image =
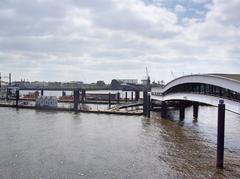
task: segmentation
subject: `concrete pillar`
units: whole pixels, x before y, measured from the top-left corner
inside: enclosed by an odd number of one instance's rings
[[[62,91],[62,96],[66,96],[66,92],[64,91]]]
[[[193,105],[193,117],[194,121],[197,121],[198,117],[199,105],[199,103],[198,102],[194,102]]]
[[[223,100],[221,100],[219,101],[218,110],[218,121],[217,138],[217,161],[216,163],[217,167],[222,168],[223,168],[224,156],[224,141],[225,125],[225,105]]]
[[[19,97],[19,90],[17,90],[16,93],[16,107],[18,107]]]
[[[45,90],[41,89],[41,96],[44,96],[44,91]]]
[[[138,101],[139,99],[140,93],[137,89],[135,92],[135,101]]]
[[[143,94],[143,115],[146,116],[147,116],[147,100],[148,102],[147,98],[148,96],[146,95],[148,95],[147,91],[144,91]]]
[[[147,117],[150,118],[151,112],[151,97],[149,93],[147,96]]]
[[[74,91],[74,110],[77,111],[78,111],[79,97],[79,90],[77,89],[75,90]]]
[[[133,95],[134,95],[132,90],[131,95],[131,99],[132,103],[134,99]]]
[[[127,92],[125,92],[125,102],[127,102],[128,101],[127,96]]]
[[[162,101],[161,108],[161,118],[167,118],[167,106],[165,101]]]
[[[179,117],[180,121],[183,121],[185,117],[185,108],[183,104],[180,104],[179,113]]]
[[[120,101],[120,93],[118,91],[117,96],[117,102],[119,105]]]

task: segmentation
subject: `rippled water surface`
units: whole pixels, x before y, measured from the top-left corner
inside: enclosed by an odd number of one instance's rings
[[[29,110],[4,108],[0,108],[0,178],[95,178],[99,179],[118,178],[134,178],[138,179],[157,178],[240,178],[240,116],[229,112],[226,113],[225,164],[225,170],[216,169],[215,165],[216,153],[216,136],[217,110],[212,107],[201,107],[198,122],[192,122],[192,108],[186,109],[186,119],[184,123],[180,123],[176,120],[171,120],[161,119],[159,113],[152,113],[151,119],[144,118],[140,116],[127,116],[84,114],[78,114],[63,112],[52,112]],[[168,114],[173,118],[178,119],[178,113],[176,110]]]

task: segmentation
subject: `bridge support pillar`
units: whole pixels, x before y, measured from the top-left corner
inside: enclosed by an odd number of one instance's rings
[[[193,104],[193,117],[194,121],[197,121],[198,119],[199,103],[195,102]]]
[[[135,92],[135,101],[138,101],[139,99],[140,93],[137,89]]]
[[[120,101],[120,93],[118,91],[117,96],[117,102],[119,105]]]
[[[129,101],[128,100],[127,96],[127,92],[125,92],[125,102]]]
[[[74,110],[77,111],[78,111],[79,97],[80,97],[79,92],[80,91],[76,89],[75,91],[74,89]]]
[[[218,110],[218,121],[217,138],[217,159],[216,166],[219,168],[223,168],[224,156],[224,143],[225,123],[225,105],[223,100],[221,100],[219,101]]]
[[[133,98],[134,95],[132,90],[131,95],[131,100],[133,103],[134,100],[134,96]]]
[[[45,95],[44,94],[44,90],[42,88],[41,90],[41,96]]]
[[[148,101],[147,97],[148,99],[148,95],[147,91],[144,91],[143,94],[143,114],[146,118],[147,114],[147,106]]]
[[[185,117],[185,108],[183,104],[181,104],[179,110],[179,117],[180,121],[183,121]]]
[[[162,101],[161,106],[161,118],[167,118],[167,106],[165,101]]]
[[[16,93],[16,107],[18,107],[19,97],[19,90],[17,90]]]
[[[66,96],[66,92],[64,91],[62,91],[62,96]]]

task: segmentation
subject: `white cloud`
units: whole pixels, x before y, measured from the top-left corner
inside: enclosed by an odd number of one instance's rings
[[[178,4],[178,5],[175,6],[175,12],[180,13],[187,11],[185,10],[187,9],[183,6]]]
[[[187,10],[182,6],[175,4],[175,13],[161,5],[147,4],[140,0],[94,0],[90,1],[80,0],[65,0],[61,1],[51,0],[0,1],[0,68],[2,73],[12,72],[16,79],[25,78],[33,80],[80,80],[95,81],[101,78],[108,81],[112,78],[140,78],[144,76],[144,67],[148,66],[153,79],[158,80],[164,79],[169,81],[171,70],[177,74],[205,72],[239,72],[239,47],[240,33],[239,20],[240,16],[239,12],[240,4],[239,0],[231,0],[227,3],[223,0],[214,0],[205,16],[201,20],[188,16],[183,19],[183,24],[178,23],[179,13]],[[210,1],[191,0],[196,3],[209,4]]]

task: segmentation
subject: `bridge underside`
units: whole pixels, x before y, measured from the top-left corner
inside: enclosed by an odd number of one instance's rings
[[[223,99],[225,104],[226,104],[226,110],[236,113],[240,114],[240,104],[238,101],[234,101],[229,99],[224,99],[219,97],[202,94],[190,93],[184,93],[178,92],[180,93],[172,93],[160,96],[154,95],[153,95],[150,97],[154,100],[163,101],[174,101],[178,100],[185,101],[197,102],[207,104],[213,106],[218,106],[220,98],[221,99]]]

